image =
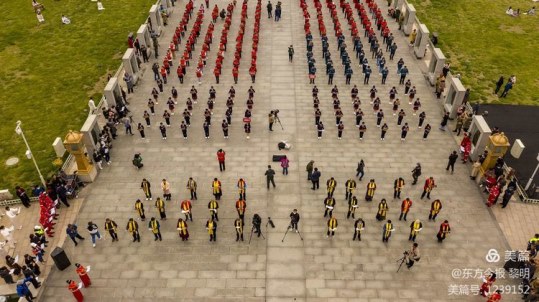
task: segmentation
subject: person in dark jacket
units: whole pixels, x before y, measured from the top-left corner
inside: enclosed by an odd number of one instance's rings
[[[16,194],[19,198],[23,204],[26,208],[30,207],[30,200],[26,192],[22,187],[18,186],[16,186]]]
[[[37,277],[33,271],[33,270],[27,267],[28,266],[23,266],[22,268],[25,279],[23,280],[26,282],[31,282],[35,289],[39,288],[41,286],[41,282],[38,282],[36,278]]]
[[[76,225],[74,224],[68,224],[67,228],[66,229],[66,233],[71,239],[75,244],[76,247],[78,244],[78,243],[75,238],[77,238],[83,240],[85,239],[78,233],[78,229]]]
[[[449,171],[450,167],[451,169],[451,174],[453,174],[454,170],[454,165],[458,157],[457,151],[454,151],[449,155],[448,160],[448,165],[447,163],[446,171]]]
[[[10,275],[10,270],[5,266],[1,267],[0,268],[0,278],[1,276],[4,280],[6,284],[11,284],[15,283],[11,274]]]
[[[56,192],[60,201],[66,205],[68,207],[70,207],[70,205],[67,200],[67,190],[64,185],[60,184],[59,183],[56,187]]]
[[[313,185],[312,190],[319,189],[319,180],[321,176],[321,172],[317,169],[319,168],[314,168],[314,170],[311,176],[311,181]]]
[[[33,301],[33,299],[35,299],[32,294],[25,281],[21,280],[20,279],[17,283],[16,289],[17,291],[17,295],[21,298],[25,297],[27,301]]]

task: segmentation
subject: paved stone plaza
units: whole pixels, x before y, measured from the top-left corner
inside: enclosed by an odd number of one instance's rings
[[[93,219],[103,229],[105,217],[113,218],[120,226],[120,241],[112,243],[108,235],[93,248],[88,240],[75,248],[70,240],[63,244],[71,261],[91,266],[92,287],[82,290],[88,301],[449,301],[484,301],[480,297],[448,295],[450,284],[480,285],[480,279],[454,279],[452,269],[493,269],[503,266],[503,254],[509,246],[474,182],[469,180],[469,167],[458,162],[453,176],[445,171],[448,154],[457,147],[450,133],[437,130],[441,119],[441,108],[408,47],[407,40],[390,20],[390,27],[397,38],[398,49],[395,61],[389,61],[390,74],[386,85],[381,85],[379,73],[374,71],[369,85],[364,85],[357,59],[353,58],[352,84],[357,83],[368,130],[363,141],[359,141],[350,95],[351,86],[344,85],[343,67],[337,64],[334,84],[338,85],[345,128],[342,141],[337,139],[330,90],[325,74],[313,3],[309,3],[317,64],[322,116],[326,129],[322,141],[316,138],[311,90],[308,80],[302,13],[298,1],[283,1],[282,21],[268,20],[263,0],[257,79],[251,138],[246,140],[242,120],[248,90],[251,83],[248,73],[256,1],[250,0],[240,73],[229,140],[223,138],[220,123],[224,116],[227,93],[233,82],[231,75],[234,43],[239,25],[241,0],[235,9],[220,84],[216,85],[212,72],[223,21],[218,21],[202,85],[197,85],[194,66],[188,67],[187,81],[182,86],[173,72],[152,118],[152,126],[146,130],[147,140],[142,140],[134,128],[135,136],[125,136],[121,124],[112,151],[112,164],[104,167],[97,180],[84,194],[85,202],[76,220],[80,226]],[[172,184],[172,201],[167,202],[167,221],[160,222],[164,241],[155,243],[146,222],[140,222],[142,243],[133,243],[125,228],[128,218],[138,216],[133,207],[135,200],[144,197],[139,185],[143,177],[150,180],[154,197],[161,195],[159,184],[164,177]],[[353,220],[346,220],[347,205],[344,196],[344,182],[354,176],[359,159],[365,159],[366,175],[358,184],[359,216],[367,222],[362,241],[352,241]],[[427,141],[422,140],[423,129],[417,129],[417,122],[396,75],[396,60],[404,58],[432,129]],[[180,241],[175,222],[182,216],[178,203],[189,196],[185,186],[190,176],[198,182],[198,200],[194,201],[194,222],[188,222],[190,235],[188,243]],[[153,61],[145,64],[142,79],[128,99],[135,121],[140,123],[152,87],[156,86],[151,69]],[[64,280],[77,277],[71,266],[64,271],[53,270],[41,297],[43,301],[73,301]],[[422,219],[423,228],[418,238],[422,258],[410,271],[404,267],[398,274],[396,261],[410,245],[408,238],[410,222],[416,218]],[[220,202],[217,243],[209,243],[205,223],[209,216],[207,204],[211,197],[211,180],[217,176],[223,184],[224,196]],[[234,204],[237,199],[236,181],[241,177],[247,181],[246,242],[236,243],[233,222],[237,216]],[[326,180],[333,175],[337,181],[335,216],[340,223],[334,239],[326,239],[326,220],[323,216]],[[396,85],[411,129],[404,144],[400,139],[400,131],[388,100],[389,89]],[[172,85],[181,93],[167,141],[161,139],[158,126]],[[389,128],[385,141],[381,141],[369,101],[369,88],[377,85]],[[435,223],[427,220],[431,201],[419,199],[424,180],[432,175],[438,184],[431,197],[441,199],[444,208]],[[199,90],[199,103],[195,105],[188,141],[182,138],[179,126],[191,84]],[[409,196],[414,202],[407,222],[398,221],[401,200],[392,200],[393,181],[400,176],[407,182],[402,197]],[[380,198],[388,199],[389,209],[388,218],[393,220],[396,229],[387,245],[381,241],[383,223],[374,219]],[[208,91],[212,84],[218,91],[209,140],[204,139],[202,126]],[[162,49],[168,44],[186,3],[179,1],[160,39]],[[322,171],[321,190],[311,191],[304,167],[311,160]],[[301,213],[300,230],[304,240],[292,232],[282,241],[293,207]],[[255,212],[263,216],[263,238],[253,238],[249,246],[250,219]],[[323,11],[334,62],[338,63],[337,41],[333,33],[329,11],[323,2]],[[291,161],[290,174],[283,177],[279,164],[270,162],[273,154],[286,154]],[[267,130],[267,115],[271,109],[279,109],[284,131],[276,124],[272,133]],[[436,234],[443,219],[449,220],[453,231],[442,245],[436,241]],[[269,163],[276,169],[276,189],[266,189],[264,173]],[[364,200],[366,184],[372,177],[379,186],[371,203]],[[419,184],[411,187],[411,169],[420,161],[424,169]],[[226,172],[220,172],[215,153],[220,147],[226,151]],[[502,253],[502,259],[496,264],[485,262],[487,251],[494,248]],[[137,171],[130,162],[135,152],[142,152],[144,167]],[[158,216],[152,201],[145,201],[146,217]],[[277,151],[277,142],[285,139],[294,146],[288,151]],[[296,53],[293,64],[288,62],[287,47],[294,44]],[[211,10],[206,15],[201,33],[203,37],[210,21]],[[277,228],[265,228],[268,216],[272,217]],[[504,295],[504,301],[518,301],[520,295]],[[519,284],[506,276],[499,284]],[[345,30],[347,44],[352,55],[350,33]],[[346,19],[338,8],[341,24],[347,29]],[[370,62],[366,38],[361,37]],[[200,38],[192,62],[200,51]],[[385,10],[385,1],[378,3]]]

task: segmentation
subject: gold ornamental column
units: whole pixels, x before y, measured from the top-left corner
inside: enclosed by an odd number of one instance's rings
[[[503,132],[494,134],[489,137],[489,142],[486,147],[488,154],[485,160],[481,166],[481,173],[482,175],[487,171],[493,168],[498,158],[503,157],[507,151],[510,145],[509,143],[509,139],[505,136]]]
[[[77,172],[78,176],[82,181],[87,182],[93,182],[93,181],[97,175],[97,171],[94,166],[90,163],[85,155],[85,146],[83,142],[83,134],[81,132],[75,131],[70,130],[66,136],[63,143],[67,151],[75,158],[77,166]]]

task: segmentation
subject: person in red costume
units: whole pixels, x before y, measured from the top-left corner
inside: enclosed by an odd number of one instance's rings
[[[225,169],[225,158],[226,154],[224,150],[223,152],[223,149],[219,149],[217,153],[217,157],[219,164],[220,170],[222,173]]]
[[[237,67],[234,67],[232,70],[232,72],[235,84],[239,83],[238,82],[238,78],[239,72]]]
[[[252,83],[255,83],[256,71],[257,73],[256,65],[251,65],[250,70],[249,68],[249,73],[251,77]]]
[[[82,265],[78,263],[75,264],[76,268],[76,271],[80,278],[85,288],[89,287],[91,284],[91,280],[88,274],[90,267],[87,269]]]
[[[219,65],[216,65],[215,69],[214,67],[214,72],[216,83],[217,84],[219,84],[219,78],[221,71],[221,69]]]
[[[470,137],[466,134],[468,133],[464,133],[464,136],[460,144],[460,150],[462,154],[462,162],[465,163],[468,161],[470,152],[471,152],[471,142]]]
[[[490,275],[483,277],[483,282],[480,288],[479,292],[481,296],[486,297],[487,297],[488,294],[491,286],[496,280],[496,275],[495,273],[491,273]]]
[[[497,290],[497,291],[489,296],[487,302],[496,302],[501,301],[502,297],[501,296],[501,290]]]
[[[497,184],[490,189],[489,194],[487,205],[489,207],[490,207],[495,204],[499,196],[500,192],[500,188],[499,184]]]
[[[213,10],[212,13],[212,18],[214,24],[217,20],[219,12],[218,6],[216,5],[215,5]]]
[[[78,285],[75,281],[71,280],[67,280],[66,283],[67,281],[69,292],[70,290],[77,301],[78,302],[82,302],[84,301],[84,297],[81,291],[80,290],[81,286]]]

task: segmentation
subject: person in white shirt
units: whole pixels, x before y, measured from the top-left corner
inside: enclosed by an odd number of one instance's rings
[[[64,15],[62,15],[61,20],[63,24],[67,25],[71,23],[70,19]]]
[[[512,16],[514,16],[514,12],[511,6],[506,10],[506,14]]]
[[[5,215],[12,219],[16,217],[19,213],[20,214],[21,209],[20,207],[16,208],[11,208],[8,206],[5,207],[6,212]]]
[[[17,217],[18,214],[19,216],[21,209],[21,207],[15,208],[11,208],[8,206],[6,206],[5,209],[5,215],[9,217],[13,225],[16,225]],[[23,226],[19,226],[18,229],[21,229],[22,227]]]
[[[97,6],[98,10],[103,10],[106,8],[104,8],[102,3],[101,1],[97,1]]]
[[[45,20],[41,12],[41,10],[37,9],[36,12],[36,16],[39,22],[42,23],[45,21]]]
[[[511,78],[510,76],[509,81],[513,83],[514,84],[516,84],[516,76],[515,75],[511,75]]]
[[[14,226],[8,227],[6,227],[2,225],[1,227],[0,225],[0,234],[4,237],[11,248],[14,248],[16,242],[15,242],[13,237],[13,233],[15,229]]]

